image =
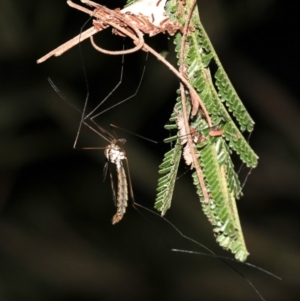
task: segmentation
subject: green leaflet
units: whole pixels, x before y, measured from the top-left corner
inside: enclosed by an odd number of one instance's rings
[[[162,217],[170,207],[177,175],[180,159],[181,159],[182,149],[178,139],[175,145],[175,147],[165,154],[162,164],[159,167],[159,173],[164,175],[158,180],[157,195],[154,208],[161,212]]]

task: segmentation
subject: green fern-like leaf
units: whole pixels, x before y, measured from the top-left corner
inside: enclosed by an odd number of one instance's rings
[[[217,242],[224,248],[234,253],[236,258],[242,261],[246,260],[248,253],[245,244],[236,206],[236,199],[240,198],[242,194],[240,182],[234,168],[231,158],[232,151],[238,154],[242,162],[249,167],[256,167],[258,158],[242,134],[246,130],[250,133],[253,129],[254,123],[231,83],[199,19],[198,11],[196,6],[190,21],[190,27],[195,29],[189,31],[184,42],[180,31],[177,33],[174,40],[177,57],[180,58],[180,52],[183,42],[184,44],[184,69],[189,81],[197,92],[213,124],[221,134],[216,138],[200,110],[195,116],[188,116],[190,128],[197,133],[193,147],[204,179],[204,185],[199,176],[199,170],[192,175],[194,184],[200,199],[203,211],[212,225]],[[179,22],[184,26],[193,1],[186,0],[186,5],[176,0],[168,0],[165,9],[169,17],[175,22]],[[215,75],[211,75],[210,66],[212,60],[218,66]],[[183,112],[177,106],[177,114]],[[208,197],[204,195],[204,190],[208,192]],[[233,116],[238,125],[233,121]]]

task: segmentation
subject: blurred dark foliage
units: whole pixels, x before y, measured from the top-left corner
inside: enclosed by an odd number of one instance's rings
[[[12,0],[0,2],[0,39],[1,84],[0,111],[1,148],[0,285],[0,299],[4,301],[47,300],[171,300],[259,300],[246,281],[217,259],[200,256],[170,252],[162,236],[171,247],[201,251],[202,249],[180,238],[176,232],[160,219],[143,211],[146,219],[131,207],[119,224],[111,226],[111,218],[115,211],[112,200],[109,181],[102,182],[103,151],[72,150],[80,116],[57,95],[47,82],[47,76],[51,78],[63,94],[78,107],[82,107],[87,92],[78,46],[58,58],[52,58],[38,66],[35,60],[79,33],[88,16],[68,7],[65,0],[56,1]],[[270,0],[201,0],[199,4],[201,18],[234,85],[257,124],[250,141],[260,157],[258,169],[253,170],[244,190],[244,197],[238,203],[244,233],[250,253],[249,261],[284,278],[281,282],[258,271],[239,264],[234,265],[253,282],[266,300],[300,300],[299,202],[300,186],[298,182],[300,145],[299,126],[298,40],[299,33],[298,10],[293,2]],[[153,57],[149,57],[144,80],[137,96],[124,104],[100,116],[96,122],[107,128],[112,123],[147,137],[160,141],[169,134],[163,128],[171,113],[179,81]],[[150,208],[154,205],[158,166],[168,146],[161,144],[155,145],[117,130],[117,135],[125,137],[136,201]],[[233,256],[220,249],[214,241],[211,229],[201,210],[188,172],[178,180],[172,208],[166,216],[182,231],[222,255]],[[120,79],[121,57],[111,57],[95,52],[87,41],[81,47],[90,90],[90,103],[95,104],[105,97]],[[107,102],[107,106],[125,98],[134,92],[141,76],[146,54],[142,52],[125,57],[123,83]],[[108,30],[98,35],[97,40],[101,46],[110,49],[122,49],[123,41]],[[80,135],[80,146],[105,146],[105,142],[85,128]],[[162,36],[149,41],[159,51],[173,45]],[[125,1],[101,1],[112,8],[122,6]],[[167,59],[176,63],[172,50]],[[125,47],[131,47],[130,42],[125,40]]]

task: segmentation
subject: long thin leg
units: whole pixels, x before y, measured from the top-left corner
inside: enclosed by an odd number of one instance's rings
[[[99,125],[94,121],[90,119],[87,119],[94,125],[92,126],[86,122],[88,121],[82,121],[83,124],[88,127],[97,134],[105,140],[110,143],[114,138],[111,134]],[[78,112],[82,114],[85,118],[84,112],[83,112],[79,109],[64,96],[61,92],[56,86],[50,78],[48,78],[48,82],[49,82],[51,86],[60,97],[69,105]],[[74,143],[74,147],[76,144],[77,143]],[[97,128],[98,130],[95,129]]]
[[[135,97],[140,89],[142,82],[144,78],[146,67],[146,63],[145,63],[142,71],[142,75],[141,76],[137,87],[134,93],[128,97],[115,104],[104,110],[92,116],[93,113],[109,98],[116,89],[122,82],[123,81],[124,63],[124,55],[122,58],[122,64],[120,80],[116,87],[112,90],[102,102],[90,113],[88,115],[92,120],[106,112],[122,104]],[[148,52],[146,55],[145,62],[148,60]]]
[[[108,110],[109,110],[115,106],[110,107],[107,109],[101,112],[94,116],[92,116],[97,109],[103,105],[106,101],[116,90],[121,84],[123,80],[124,66],[124,54],[122,57],[121,67],[120,78],[118,82],[115,86],[101,102],[88,114],[87,113],[86,118],[90,118],[92,119],[102,114]],[[123,47],[124,49],[124,46]]]

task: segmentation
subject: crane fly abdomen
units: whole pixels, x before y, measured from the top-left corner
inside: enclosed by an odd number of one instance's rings
[[[120,166],[116,165],[117,169],[118,183],[117,204],[117,211],[115,215],[113,216],[112,220],[112,224],[116,224],[117,223],[122,219],[124,214],[125,214],[128,200],[128,195],[127,180],[125,171],[123,167],[122,162],[121,162]]]

